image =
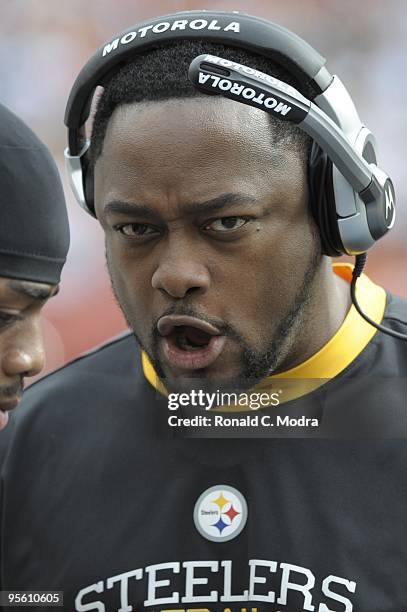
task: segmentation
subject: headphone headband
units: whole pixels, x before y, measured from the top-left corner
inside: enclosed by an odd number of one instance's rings
[[[319,229],[324,253],[330,255],[364,253],[393,226],[395,195],[391,180],[377,165],[376,147],[374,137],[361,122],[350,96],[338,77],[332,77],[325,67],[325,59],[297,35],[278,25],[259,18],[237,12],[209,11],[189,11],[156,18],[139,24],[123,32],[101,47],[88,62],[77,77],[67,103],[65,122],[68,128],[68,148],[65,155],[71,185],[80,205],[94,217],[93,173],[90,167],[85,126],[95,88],[106,83],[109,78],[136,55],[178,40],[194,40],[223,43],[229,47],[242,48],[275,61],[296,78],[300,87],[311,85],[316,93],[313,103],[287,84],[249,67],[211,55],[196,58],[191,64],[190,77],[195,86],[207,93],[217,93],[247,104],[258,105],[267,112],[274,112],[274,107],[287,109],[279,118],[291,120],[312,137],[314,142],[309,161],[310,206]]]
[[[67,104],[64,121],[69,130],[69,146],[71,155],[77,155],[83,143],[82,128],[89,116],[92,97],[96,87],[103,84],[110,73],[120,65],[130,60],[134,55],[155,46],[179,40],[202,40],[221,43],[249,50],[274,59],[287,69],[302,84],[312,83],[319,94],[324,91],[333,79],[325,67],[325,58],[298,36],[281,26],[260,18],[236,12],[212,11],[187,11],[160,17],[140,23],[124,31],[98,49],[80,72],[73,86]]]

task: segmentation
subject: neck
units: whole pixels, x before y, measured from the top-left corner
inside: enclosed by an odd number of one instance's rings
[[[275,373],[279,373],[294,367],[303,362],[316,353],[333,337],[343,323],[351,305],[350,291],[349,284],[333,272],[331,259],[327,257],[322,257],[320,268],[314,279],[311,296],[299,319],[295,322],[287,339],[287,344],[285,348],[285,354]]]

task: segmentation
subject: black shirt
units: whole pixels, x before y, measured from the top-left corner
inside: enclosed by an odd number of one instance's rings
[[[6,590],[62,589],[66,610],[122,611],[126,610],[238,612],[244,611],[399,612],[407,609],[407,452],[405,411],[406,397],[403,382],[407,367],[407,344],[378,332],[355,360],[335,379],[310,396],[324,405],[330,383],[348,389],[336,406],[356,405],[364,392],[368,397],[365,407],[377,408],[384,431],[367,439],[249,438],[194,438],[167,427],[167,401],[145,379],[135,338],[130,333],[82,357],[33,385],[0,440],[5,457],[2,474],[1,589]],[[388,302],[383,323],[407,334],[407,305],[403,299],[391,297]],[[208,524],[210,514],[224,521],[214,528],[220,539],[214,541],[203,536],[195,522]],[[228,525],[246,519],[239,493],[247,502],[247,522],[236,537],[222,539]],[[350,380],[362,381],[355,398],[353,386],[345,387]],[[202,505],[195,509],[196,502],[208,489]],[[390,424],[386,430],[386,401]]]

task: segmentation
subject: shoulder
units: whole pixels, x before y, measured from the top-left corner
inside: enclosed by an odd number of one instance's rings
[[[69,418],[75,420],[75,415],[82,416],[86,413],[107,410],[117,403],[119,397],[122,405],[127,399],[137,397],[138,387],[146,385],[142,370],[140,350],[133,334],[127,332],[86,353],[31,385],[25,392],[20,406],[15,410],[5,431],[14,429],[22,423],[30,423],[34,415],[37,422],[59,419],[67,420]]]
[[[102,387],[108,385],[108,381],[114,378],[122,378],[130,374],[134,376],[141,373],[141,365],[140,350],[132,333],[126,332],[87,352],[82,354],[77,358],[40,379],[29,387],[25,393],[23,402],[32,397],[49,393],[54,390],[69,392],[77,392],[79,388],[94,387],[96,379]]]
[[[135,358],[140,352],[139,348],[134,336],[131,332],[125,332],[90,350],[82,354],[75,359],[69,362],[60,368],[48,374],[40,379],[29,387],[30,392],[35,389],[41,388],[46,384],[55,382],[60,383],[65,380],[84,372],[89,373],[112,373],[116,371],[120,372],[122,368],[130,363],[135,363]]]
[[[367,352],[369,359],[371,373],[382,377],[405,378],[407,370],[407,299],[387,292],[387,299],[385,312],[381,323],[385,327],[400,333],[406,335],[406,340],[397,338],[385,333],[378,331],[367,348]]]
[[[401,297],[387,292],[387,301],[386,308],[383,320],[393,328],[395,329],[400,328],[401,332],[405,331],[407,334],[407,298]]]
[[[118,441],[129,432],[142,438],[144,429],[149,426],[149,408],[155,399],[155,393],[143,374],[140,349],[132,333],[126,333],[83,355],[35,383],[26,390],[22,401],[13,414],[7,427],[0,435],[0,468],[3,461],[8,470],[17,462],[23,462],[24,468],[49,464],[50,456],[70,458],[91,448],[93,452],[117,447]]]
[[[0,466],[4,483],[11,483],[16,477],[22,484],[33,478],[43,482],[50,478],[63,479],[75,467],[89,474],[100,460],[107,461],[119,454],[126,454],[134,447],[140,452],[144,449],[154,430],[154,407],[157,400],[155,392],[143,375],[140,350],[133,334],[127,334],[114,339],[82,356],[32,385],[25,393],[21,404],[15,411],[6,429],[0,433]]]

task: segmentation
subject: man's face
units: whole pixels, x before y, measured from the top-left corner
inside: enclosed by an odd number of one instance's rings
[[[44,353],[40,321],[40,312],[47,299],[57,293],[57,286],[34,282],[25,281],[0,277],[0,430],[5,427],[8,421],[8,410],[13,409],[18,403],[22,393],[25,376],[33,376],[39,373],[44,365]]]
[[[320,251],[314,224],[309,215],[305,157],[281,144],[274,145],[266,113],[226,100],[197,98],[128,105],[117,108],[109,122],[102,154],[95,165],[95,192],[96,212],[105,232],[108,264],[115,293],[129,323],[168,388],[178,388],[186,378],[226,385],[237,380],[245,387],[293,360],[301,353],[301,335],[296,332],[313,309],[313,285],[319,269]]]

